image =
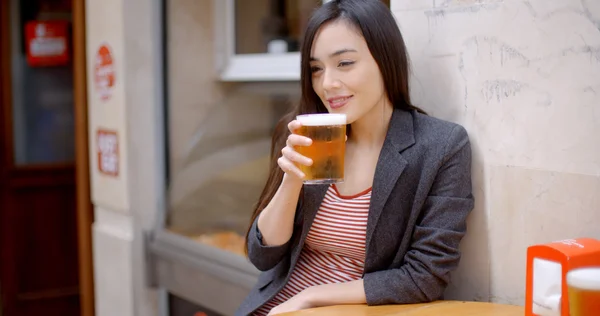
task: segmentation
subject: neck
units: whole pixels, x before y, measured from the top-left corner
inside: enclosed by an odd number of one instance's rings
[[[389,124],[393,111],[392,105],[387,100],[376,106],[369,112],[367,114],[351,124],[351,132],[348,141],[360,147],[380,147],[382,146],[386,136]]]

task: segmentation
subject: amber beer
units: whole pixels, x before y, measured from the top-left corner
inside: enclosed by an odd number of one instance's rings
[[[567,277],[570,316],[596,316],[600,315],[600,267],[595,267],[593,268],[588,268],[578,269],[568,272]]]
[[[300,170],[305,174],[304,184],[317,184],[342,182],[344,178],[345,139],[346,133],[346,114],[309,114],[297,116],[297,120],[303,125],[294,133],[310,138],[313,143],[309,146],[298,146],[295,148],[297,152],[313,160],[313,164],[310,166],[299,165]]]

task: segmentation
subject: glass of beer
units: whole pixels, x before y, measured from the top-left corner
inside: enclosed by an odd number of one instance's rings
[[[322,114],[312,114],[300,115],[296,118],[303,126],[294,132],[297,134],[310,138],[313,143],[309,146],[299,146],[295,148],[298,153],[313,160],[313,164],[310,166],[298,165],[299,169],[305,174],[304,184],[327,184],[343,182],[344,176],[345,141],[346,131],[346,114],[336,114],[324,113]]]
[[[600,266],[596,267],[578,269],[568,272],[566,278],[567,280],[569,303],[570,316],[593,316],[600,315]]]

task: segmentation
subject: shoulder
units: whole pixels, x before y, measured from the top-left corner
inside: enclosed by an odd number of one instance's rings
[[[458,124],[413,111],[412,113],[413,119],[413,127],[415,143],[420,145],[440,147],[448,149],[448,147],[463,146],[469,143],[468,133],[464,127]]]
[[[430,139],[428,138],[442,139],[452,135],[453,134],[463,134],[466,138],[467,133],[464,127],[456,123],[437,118],[414,111],[412,112],[413,118],[413,126],[415,137],[423,138]]]
[[[464,127],[458,124],[413,111],[402,112],[398,111],[393,117],[390,136],[394,137],[393,142],[399,145],[400,152],[402,152],[405,159],[416,162],[420,166],[424,166],[424,164],[431,164],[438,165],[457,152],[461,151],[470,151],[470,144],[468,134]]]

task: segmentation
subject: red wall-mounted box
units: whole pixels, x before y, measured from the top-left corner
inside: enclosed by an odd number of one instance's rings
[[[27,60],[28,64],[32,67],[59,66],[67,65],[70,61],[69,38],[69,21],[54,20],[56,21],[30,21],[25,24],[25,36]]]
[[[569,316],[569,304],[568,289],[566,279],[567,273],[576,269],[592,267],[600,267],[600,240],[589,238],[579,238],[575,239],[563,240],[550,243],[530,246],[527,250],[527,263],[525,316],[553,315],[560,316]]]

